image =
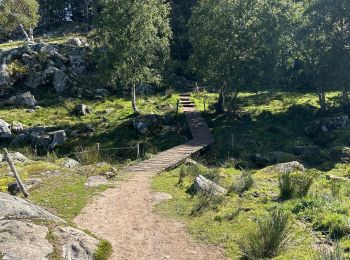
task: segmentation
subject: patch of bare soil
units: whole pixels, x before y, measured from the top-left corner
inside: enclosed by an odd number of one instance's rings
[[[113,247],[113,254],[111,259],[205,259],[225,259],[221,249],[216,247],[200,245],[191,239],[183,223],[165,218],[154,213],[154,205],[158,200],[157,195],[152,191],[150,186],[151,176],[139,175],[129,180],[118,185],[118,187],[109,189],[87,206],[75,220],[75,223],[81,228],[89,230],[99,237],[110,241]]]

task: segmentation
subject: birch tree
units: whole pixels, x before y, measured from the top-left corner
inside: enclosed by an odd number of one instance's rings
[[[161,79],[161,72],[169,55],[169,49],[171,33],[169,22],[169,5],[163,0],[105,0],[103,10],[98,20],[95,42],[96,46],[102,50],[99,53],[100,67],[105,70],[108,81],[114,84],[120,83],[128,87],[131,91],[132,103],[134,114],[139,113],[136,103],[136,88],[139,84],[148,83],[158,83]]]
[[[38,15],[39,5],[36,0],[0,0],[0,27],[6,31],[12,31],[18,28],[20,28],[23,34],[28,42],[34,42],[33,30],[38,23],[39,19],[39,13]]]

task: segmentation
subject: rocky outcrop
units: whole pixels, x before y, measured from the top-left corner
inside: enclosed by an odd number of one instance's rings
[[[46,260],[49,254],[53,253],[53,246],[48,242],[46,238],[49,231],[47,227],[38,225],[32,223],[15,220],[0,220],[0,252],[4,255],[4,259],[11,259],[42,260]]]
[[[64,223],[65,221],[58,217],[52,214],[38,206],[26,200],[6,194],[7,193],[0,193],[0,220],[25,219],[36,219],[47,220],[56,222],[60,223]]]
[[[17,84],[24,84],[27,88],[36,89],[43,87],[51,87],[59,94],[67,92],[72,93],[75,91],[74,87],[77,83],[79,76],[86,73],[89,63],[87,57],[90,50],[87,44],[77,38],[64,45],[51,45],[43,43],[38,43],[15,49],[4,51],[0,54],[0,89],[9,88]]]
[[[305,170],[304,166],[298,162],[296,161],[291,161],[293,162],[282,163],[270,166],[263,169],[261,170],[264,172],[268,172],[282,174],[286,174],[296,172],[304,172]]]
[[[95,256],[93,256],[99,242],[98,240],[88,235],[82,231],[69,227],[59,227],[52,233],[57,237],[60,247],[62,254],[63,259],[68,260],[93,260]]]
[[[43,209],[26,200],[15,197],[4,193],[0,193],[0,258],[7,259],[45,260],[50,259],[49,255],[54,252],[53,247],[50,240],[48,240],[49,230],[47,222],[55,222],[54,228],[50,227],[56,242],[55,246],[59,246],[59,259],[74,260],[93,260],[99,242],[100,241],[80,230],[70,227],[65,226],[65,221]],[[33,222],[33,220],[45,220],[45,222]]]
[[[348,126],[350,122],[349,117],[346,115],[339,115],[339,116],[324,118],[310,122],[306,127],[305,130],[306,134],[313,137],[317,137],[318,135],[328,133],[332,131],[344,128]]]
[[[20,162],[25,163],[30,161],[29,159],[22,154],[18,152],[11,152],[10,151],[9,156],[12,162]],[[5,158],[1,153],[0,155],[0,162],[4,161],[5,159]]]
[[[223,195],[227,194],[228,191],[227,190],[201,175],[199,175],[195,180],[192,186],[193,189],[198,193],[202,193],[210,195],[214,195],[218,196],[219,195]]]

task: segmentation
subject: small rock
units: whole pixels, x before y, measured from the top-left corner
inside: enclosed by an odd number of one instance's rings
[[[19,133],[24,130],[23,124],[19,123],[21,122],[14,122],[16,121],[12,122],[11,129],[12,132],[15,133]]]
[[[158,204],[164,201],[171,200],[173,197],[170,195],[166,193],[157,192],[157,194],[156,192],[153,196],[153,199],[155,204]]]
[[[74,113],[79,116],[84,116],[88,114],[91,114],[92,112],[92,108],[88,106],[87,106],[84,104],[79,104],[75,106]]]
[[[97,186],[108,184],[108,180],[105,177],[101,176],[92,176],[88,178],[86,183],[84,185],[87,187],[99,187]]]
[[[12,134],[10,128],[10,124],[9,124],[3,120],[1,118],[0,121],[0,138],[11,138]]]
[[[68,39],[66,43],[69,45],[71,45],[77,47],[82,47],[83,45],[82,41],[78,38],[76,37]]]
[[[70,158],[66,158],[62,164],[61,165],[66,168],[75,168],[80,166],[80,163],[79,162],[75,160]]]
[[[195,181],[192,186],[197,193],[202,193],[216,195],[223,195],[227,194],[228,191],[227,190],[201,175],[197,176],[199,177],[196,177]]]
[[[29,159],[22,154],[18,152],[13,152],[15,153],[9,153],[9,156],[13,163],[14,162],[20,162],[25,163],[30,161]],[[4,161],[5,158],[3,157],[2,161]]]
[[[63,259],[68,260],[76,260],[80,259],[85,260],[94,260],[94,254],[96,250],[99,243],[97,239],[90,236],[84,232],[80,230],[74,228],[68,227],[59,227],[54,230],[53,234],[57,237],[59,242],[62,255]]]
[[[16,196],[19,192],[20,194],[21,190],[18,184],[16,183],[18,182],[13,182],[15,183],[11,183],[7,185],[7,190],[11,195]]]

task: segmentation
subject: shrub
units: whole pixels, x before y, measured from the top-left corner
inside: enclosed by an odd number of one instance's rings
[[[90,147],[85,147],[81,145],[77,148],[76,149],[76,153],[75,155],[77,160],[82,164],[91,164],[96,163],[101,161],[101,159],[98,150],[97,152],[97,147],[94,146]]]
[[[332,196],[334,197],[332,198],[339,198],[341,194],[341,190],[342,186],[340,182],[338,181],[332,181],[331,184],[330,188]]]
[[[314,225],[317,230],[320,230],[328,232],[329,236],[333,238],[340,238],[346,235],[350,234],[350,220],[344,215],[336,213],[327,213],[329,214],[320,215],[316,221],[315,221]]]
[[[230,190],[236,193],[241,194],[246,191],[250,189],[254,184],[254,180],[252,175],[250,171],[243,170],[238,180],[235,181]]]
[[[191,211],[191,215],[194,216],[199,216],[206,212],[206,211],[213,210],[218,210],[219,205],[223,202],[224,198],[224,196],[220,195],[216,195],[213,193],[200,193],[197,198],[197,200]]]
[[[318,251],[319,251],[319,255],[318,259],[321,260],[345,260],[345,256],[343,251],[340,247],[338,243],[334,249],[329,249],[325,247],[320,248]]]
[[[97,260],[108,260],[111,255],[113,250],[112,249],[112,245],[106,240],[101,240],[98,245],[97,248],[96,252],[94,254],[94,259]]]
[[[304,197],[307,195],[310,188],[313,182],[313,177],[306,175],[302,173],[287,173],[283,174],[279,174],[279,180],[280,196],[285,199],[289,199],[297,197],[300,198]]]
[[[185,165],[181,165],[179,173],[179,179],[177,185],[178,186],[182,187],[181,186],[183,185],[184,179],[186,176],[186,167]]]
[[[248,230],[243,239],[238,243],[243,256],[248,259],[257,259],[270,258],[274,257],[287,250],[293,245],[294,234],[291,223],[290,216],[287,212],[280,208],[273,208],[266,216],[262,216],[257,219],[256,224],[252,228]]]

